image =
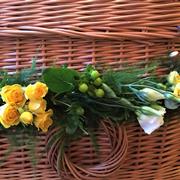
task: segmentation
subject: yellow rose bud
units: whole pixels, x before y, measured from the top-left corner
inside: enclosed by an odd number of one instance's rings
[[[174,94],[177,98],[180,98],[180,83],[176,84],[174,91],[173,95]]]
[[[26,99],[34,100],[38,100],[42,99],[46,95],[48,91],[48,86],[47,88],[46,84],[40,82],[36,82],[36,83],[32,85],[33,84],[28,85],[25,90],[25,95]]]
[[[20,115],[16,107],[11,105],[6,104],[2,106],[0,106],[0,121],[2,125],[6,128],[9,128],[11,126],[20,124],[19,123],[19,117]]]
[[[15,85],[8,85],[3,87],[1,91],[1,94],[2,100],[8,104],[12,104],[16,106],[21,107],[25,104],[26,98],[25,100],[24,92],[22,86],[18,84],[13,84]]]
[[[176,75],[176,80],[175,80],[177,85],[179,82],[180,84],[180,75],[178,75],[177,77]]]
[[[32,124],[33,120],[33,116],[32,113],[26,111],[24,112],[20,115],[20,121],[26,125],[31,124]]]
[[[37,128],[42,130],[43,132],[47,132],[47,131],[49,127],[50,126],[51,126],[53,122],[51,118],[51,117],[53,113],[53,112],[50,108],[48,111],[44,113],[38,114],[37,115],[35,118],[34,123]]]
[[[180,76],[177,71],[174,71],[170,72],[170,73],[168,77],[168,82],[171,84],[175,84],[180,83]]]
[[[36,114],[39,113],[44,113],[46,109],[46,103],[47,105],[46,100],[42,99],[40,100],[33,100],[35,101],[31,100],[33,101],[30,100],[28,104],[28,107],[29,111],[30,111]]]

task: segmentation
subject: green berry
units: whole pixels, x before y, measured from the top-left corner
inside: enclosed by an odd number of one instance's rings
[[[91,78],[95,80],[96,79],[100,76],[100,74],[97,70],[93,70],[91,73]]]
[[[79,86],[79,91],[83,93],[86,93],[88,89],[88,85],[85,83],[81,84]]]
[[[103,95],[105,94],[103,89],[96,89],[95,92],[96,96],[101,98],[101,97],[105,96]]]
[[[78,107],[76,110],[76,113],[79,115],[83,115],[84,113],[84,109],[82,107]]]
[[[101,78],[97,78],[94,82],[94,85],[99,86],[102,84],[102,79]]]

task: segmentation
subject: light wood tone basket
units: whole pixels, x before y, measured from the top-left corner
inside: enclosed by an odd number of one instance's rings
[[[58,65],[67,64],[72,68],[80,70],[88,64],[94,64],[98,63],[101,67],[110,67],[116,69],[122,69],[124,64],[135,67],[138,62],[144,62],[144,66],[151,62],[152,58],[159,56],[164,55],[169,51],[180,49],[180,42],[178,25],[180,25],[180,4],[179,0],[15,0],[0,0],[0,67],[12,72],[31,66],[33,56],[37,58],[36,62],[39,70],[54,64]],[[178,111],[169,117],[170,121],[165,125],[151,135],[145,135],[138,124],[128,124],[125,126],[128,140],[128,147],[126,155],[122,162],[119,163],[119,169],[109,177],[99,178],[101,180],[180,180],[180,116]],[[1,167],[0,174],[0,180],[8,179],[13,180],[47,180],[51,179],[58,180],[73,180],[73,177],[70,178],[65,176],[60,178],[48,163],[47,156],[45,152],[45,135],[40,135],[37,147],[37,155],[40,159],[39,163],[35,169],[32,168],[26,147],[21,147],[16,151],[13,152]],[[7,140],[2,133],[0,140],[1,144],[0,149],[0,159],[2,159],[8,144]],[[163,67],[159,69],[160,74],[168,70]],[[83,148],[83,143],[78,145]],[[91,163],[91,157],[88,162]]]

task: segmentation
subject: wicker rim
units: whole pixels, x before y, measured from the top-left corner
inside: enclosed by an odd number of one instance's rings
[[[11,36],[15,37],[32,36],[39,36],[46,37],[51,36],[49,37],[56,36],[62,36],[74,38],[80,38],[85,39],[90,38],[95,39],[112,40],[119,41],[119,39],[130,39],[141,40],[162,38],[171,39],[177,38],[177,34],[175,33],[163,34],[159,33],[147,32],[134,32],[136,33],[131,32],[127,33],[129,32],[115,32],[109,33],[111,32],[106,33],[96,32],[79,32],[74,30],[68,29],[52,29],[40,27],[28,26],[21,26],[16,29],[0,30],[0,35],[2,36],[6,36],[10,37]]]
[[[116,124],[116,126],[115,127],[113,123],[105,121],[101,121],[101,126],[104,131],[106,135],[106,137],[100,137],[103,138],[107,138],[110,140],[111,146],[111,152],[103,160],[104,161],[99,164],[91,166],[86,166],[79,164],[76,162],[72,162],[71,157],[69,157],[69,153],[65,152],[62,158],[62,167],[61,172],[66,176],[73,177],[79,180],[85,179],[92,180],[103,178],[107,177],[111,175],[118,169],[119,169],[120,165],[124,159],[125,159],[128,147],[128,143],[126,131],[125,127]],[[63,137],[55,141],[48,151],[48,158],[50,163],[56,171],[58,167],[55,165],[57,160],[60,153],[57,153],[61,144],[63,140]],[[54,129],[49,133],[47,137],[47,141],[49,141],[53,134],[57,132],[59,128],[55,128],[57,129]],[[71,151],[76,151],[76,147],[70,147],[74,149]]]
[[[32,36],[42,36],[46,37],[59,36],[66,36],[74,38],[87,38],[112,40],[125,39],[163,39],[175,39],[178,35],[178,31],[177,27],[180,23],[179,16],[179,9],[180,5],[177,0],[173,0],[159,1],[155,0],[149,1],[145,0],[139,1],[132,1],[128,0],[114,1],[107,0],[103,1],[75,0],[77,1],[68,0],[64,1],[40,0],[21,0],[13,1],[1,0],[0,6],[1,10],[1,18],[0,35],[3,36],[15,37]]]

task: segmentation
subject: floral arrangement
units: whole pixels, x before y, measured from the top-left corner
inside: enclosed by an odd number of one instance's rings
[[[23,70],[13,75],[9,75],[6,71],[1,71],[0,89],[1,100],[0,113],[0,117],[1,129],[23,129],[36,131],[36,129],[46,132],[50,126],[61,126],[61,135],[65,135],[67,140],[84,135],[90,134],[92,129],[98,127],[99,121],[106,119],[121,123],[129,120],[130,118],[136,120],[136,118],[146,134],[150,134],[164,124],[164,117],[167,109],[174,110],[180,106],[180,81],[178,52],[176,51],[171,53],[168,57],[163,59],[162,64],[166,61],[170,63],[171,71],[165,76],[160,77],[154,73],[155,65],[150,65],[143,69],[137,69],[129,68],[119,71],[108,70],[103,72],[98,70],[93,66],[89,65],[81,72],[71,69],[65,66],[59,67],[52,67],[44,69],[41,77],[35,77],[35,63],[34,61],[31,69]]]
[[[31,84],[26,87],[23,87],[19,84],[8,85],[4,86],[1,90],[1,97],[3,101],[5,104],[0,107],[1,118],[0,121],[2,125],[6,128],[8,128],[12,126],[17,125],[21,122],[24,125],[30,125],[34,124],[37,128],[43,130],[41,131],[47,132],[49,126],[52,125],[52,121],[51,117],[53,112],[50,108],[47,112],[46,109],[46,100],[42,99],[44,98],[48,91],[48,88],[45,83],[37,82],[35,84]]]

